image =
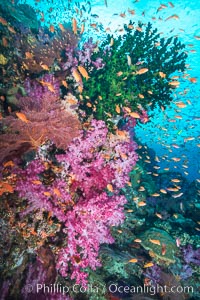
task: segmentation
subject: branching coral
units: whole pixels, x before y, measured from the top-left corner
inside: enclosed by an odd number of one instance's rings
[[[185,67],[185,60],[187,56],[183,51],[184,45],[176,39],[171,37],[167,39],[161,38],[156,29],[152,29],[150,22],[145,28],[141,23],[134,31],[134,24],[130,22],[129,26],[125,26],[125,34],[116,38],[108,35],[107,39],[99,46],[98,53],[94,53],[91,59],[103,58],[104,68],[96,70],[92,69],[90,73],[90,77],[84,84],[83,98],[81,104],[81,108],[85,110],[87,114],[92,114],[98,119],[106,120],[111,117],[115,117],[123,114],[122,107],[128,107],[133,111],[138,111],[138,103],[142,105],[145,110],[151,102],[152,108],[157,104],[166,106],[172,100],[171,95],[172,86],[169,83],[171,74],[176,71],[183,71]]]

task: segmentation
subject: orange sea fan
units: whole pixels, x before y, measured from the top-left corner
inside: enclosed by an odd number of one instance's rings
[[[59,148],[66,149],[69,144],[70,144],[71,140],[79,134],[80,124],[77,116],[63,108],[60,99],[56,98],[52,93],[47,92],[42,95],[40,109],[38,110],[33,106],[30,110],[30,102],[35,100],[27,97],[27,107],[23,107],[20,113],[27,117],[28,122],[25,122],[21,119],[16,117],[15,115],[9,116],[2,120],[3,129],[3,133],[0,138],[0,151],[1,161],[9,158],[13,158],[13,156],[20,156],[26,152],[31,150],[35,150],[46,141],[50,140]]]

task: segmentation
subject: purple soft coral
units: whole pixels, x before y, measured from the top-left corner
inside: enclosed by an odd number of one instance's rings
[[[144,273],[145,277],[149,278],[151,280],[151,284],[154,286],[158,285],[159,283],[160,285],[161,277],[161,268],[157,265],[155,264],[151,267],[146,269],[146,271]]]
[[[24,87],[26,92],[28,96],[29,97],[34,99],[36,105],[41,102],[41,98],[43,97],[43,94],[48,93],[53,94],[53,96],[58,97],[60,96],[60,85],[59,80],[56,79],[53,74],[44,74],[44,75],[36,80],[35,79],[31,79],[27,77],[24,83]],[[21,106],[29,105],[29,101],[26,101],[26,103],[23,102],[23,99],[27,100],[25,99],[27,98],[19,97]],[[31,105],[33,102],[32,100]],[[29,108],[32,109],[32,108],[33,107]]]
[[[191,277],[193,273],[193,269],[188,265],[184,265],[179,275],[182,280],[186,280]]]
[[[62,68],[64,71],[69,69],[72,68],[72,69],[77,67],[79,64],[82,65],[92,65],[97,69],[103,68],[104,66],[103,60],[101,58],[97,58],[94,62],[92,59],[92,56],[95,51],[96,47],[97,49],[97,44],[92,42],[94,41],[92,39],[91,37],[88,41],[83,44],[82,50],[78,50],[74,48],[72,48],[69,44],[66,48],[66,50],[65,55],[67,60],[66,62],[62,64]]]
[[[200,248],[199,248],[195,250],[191,247],[193,246],[189,244],[188,245],[182,248],[184,262],[185,261],[187,264],[192,263],[196,265],[200,266]]]

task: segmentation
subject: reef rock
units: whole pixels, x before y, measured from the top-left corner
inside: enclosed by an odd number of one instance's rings
[[[142,240],[141,244],[145,249],[149,251],[149,255],[153,257],[156,261],[157,263],[161,262],[167,264],[167,265],[175,262],[175,257],[174,255],[178,248],[177,249],[176,243],[174,240],[166,231],[155,228],[151,228],[140,235],[139,238]],[[166,251],[163,252],[161,248],[165,247]]]

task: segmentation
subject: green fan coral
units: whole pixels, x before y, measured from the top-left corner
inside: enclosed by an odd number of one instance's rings
[[[86,110],[87,115],[93,114],[97,119],[108,120],[108,118],[114,118],[118,115],[123,115],[123,107],[128,107],[133,111],[138,111],[138,104],[145,109],[151,104],[153,108],[156,104],[166,106],[172,99],[171,92],[174,87],[169,84],[170,80],[170,75],[176,71],[184,71],[185,67],[185,60],[187,56],[183,50],[185,46],[176,38],[171,37],[167,39],[161,37],[157,29],[152,29],[152,25],[149,23],[145,26],[139,23],[135,30],[132,22],[124,26],[125,34],[116,38],[108,34],[106,39],[99,47],[99,51],[93,54],[92,59],[103,58],[105,66],[100,69],[90,68],[90,78],[84,82],[84,90],[81,99],[81,108]]]

